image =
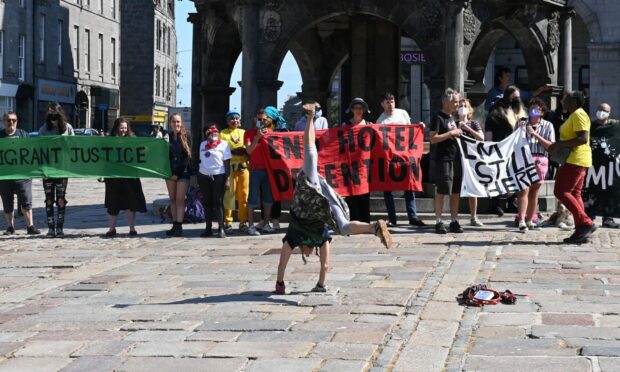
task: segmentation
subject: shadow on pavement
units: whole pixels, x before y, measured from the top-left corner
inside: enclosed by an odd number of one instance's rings
[[[267,302],[277,304],[282,304],[294,306],[298,306],[298,302],[271,296],[276,296],[272,292],[266,291],[250,291],[240,293],[211,296],[190,298],[173,302],[163,303],[133,304],[115,304],[112,308],[125,308],[134,306],[149,305],[180,305],[203,304],[208,304],[234,302]]]

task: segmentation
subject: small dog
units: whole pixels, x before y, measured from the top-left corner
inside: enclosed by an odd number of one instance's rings
[[[563,230],[572,230],[574,226],[574,222],[573,217],[569,210],[561,203],[558,202],[557,205],[556,210],[547,220],[543,221],[542,226],[547,227],[553,226],[558,227]]]

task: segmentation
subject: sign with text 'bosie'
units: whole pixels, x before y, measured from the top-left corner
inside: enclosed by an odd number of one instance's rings
[[[318,160],[319,172],[334,189],[342,196],[357,195],[375,191],[396,191],[403,190],[422,191],[422,184],[420,162],[423,150],[423,127],[419,125],[363,125],[334,128],[316,133],[316,143],[319,155]],[[303,164],[303,132],[289,132],[287,133],[273,133],[265,136],[259,145],[264,147],[270,182],[275,200],[292,200],[295,179]]]
[[[148,138],[137,138],[66,136],[48,136],[31,138],[9,138],[0,140],[0,180],[38,178],[139,178],[143,177],[160,178],[170,178],[170,169],[167,143],[164,139]]]

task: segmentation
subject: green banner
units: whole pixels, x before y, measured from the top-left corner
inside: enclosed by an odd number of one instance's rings
[[[8,138],[0,139],[0,180],[36,178],[149,178],[167,178],[171,176],[168,152],[168,144],[166,140],[146,137],[124,137],[56,136],[47,136],[28,138]]]

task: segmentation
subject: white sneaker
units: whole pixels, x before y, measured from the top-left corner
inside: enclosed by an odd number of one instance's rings
[[[470,219],[470,226],[481,227],[485,225],[476,217]]]
[[[529,230],[538,231],[542,230],[542,229],[538,224],[533,222],[534,221],[530,221],[526,222],[526,225]]]
[[[264,233],[271,233],[275,232],[275,229],[270,226],[272,225],[267,224],[263,226],[261,230],[263,234]]]
[[[528,230],[528,227],[526,223],[522,218],[519,222],[518,226],[520,231],[524,232]]]
[[[256,236],[257,236],[261,235],[259,231],[257,230],[256,226],[250,226],[247,231],[249,235]]]
[[[274,229],[280,229],[280,223],[278,219],[273,219],[270,221]]]

